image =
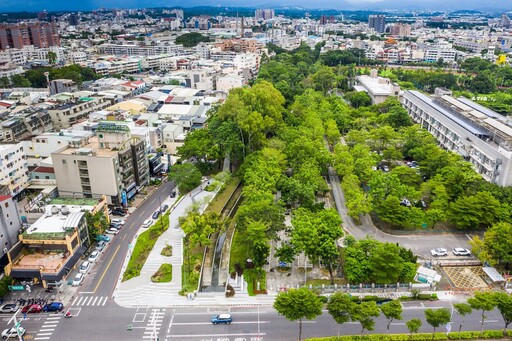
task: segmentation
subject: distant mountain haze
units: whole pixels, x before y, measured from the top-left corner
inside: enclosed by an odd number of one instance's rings
[[[322,9],[320,8],[328,8],[342,10],[375,10],[380,9],[397,10],[458,10],[465,9],[502,11],[512,9],[512,0],[488,0],[484,1],[478,0],[341,0],[337,1],[331,0],[277,0],[273,1],[265,0],[192,0],[185,1],[169,0],[154,0],[150,1],[134,0],[91,0],[75,1],[53,0],[1,0],[0,5],[0,11],[38,11],[46,9],[47,11],[68,10],[89,10],[103,8],[133,8],[187,6],[185,7],[202,6],[258,7],[276,7],[287,6]]]

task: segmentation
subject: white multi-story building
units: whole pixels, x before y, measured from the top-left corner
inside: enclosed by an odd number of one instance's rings
[[[436,89],[436,95],[432,97],[426,95],[418,91],[405,91],[402,103],[414,121],[430,132],[437,140],[442,147],[457,153],[473,164],[474,169],[487,181],[503,186],[512,186],[512,122],[505,117],[474,102],[465,98],[453,98],[448,90],[442,89]]]
[[[16,144],[10,144],[0,145],[0,186],[4,186],[8,187],[11,196],[16,197],[23,192],[28,185],[29,174],[28,167],[27,157],[24,151],[23,146],[20,142]]]
[[[390,96],[399,96],[400,92],[400,88],[398,84],[394,83],[388,78],[379,77],[377,74],[377,70],[371,70],[370,76],[365,75],[357,76],[356,79],[358,84],[353,87],[357,91],[363,91],[367,93],[370,97],[372,101],[372,104],[378,104],[383,102]]]
[[[18,209],[17,202],[10,196],[4,196],[0,195],[0,258],[5,255],[5,250],[9,250],[18,240],[17,236],[20,232],[22,226]]]
[[[13,64],[19,66],[25,64],[27,60],[27,57],[24,51],[20,49],[8,48],[10,49],[1,50],[0,53],[0,64],[7,63]]]
[[[22,74],[25,72],[23,68],[20,66],[2,66],[4,67],[0,67],[0,78],[5,77],[10,78],[15,75]]]

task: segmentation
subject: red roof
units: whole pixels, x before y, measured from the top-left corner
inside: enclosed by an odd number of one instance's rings
[[[2,195],[4,196],[0,196],[0,202],[3,201],[13,198],[9,195]]]
[[[8,108],[12,105],[11,104],[3,102],[0,102],[0,106]]]
[[[46,167],[40,166],[33,170],[33,172],[46,173],[54,173],[54,168],[52,167]]]
[[[165,100],[164,102],[167,104],[171,103],[171,102],[174,97],[174,96],[169,95]]]
[[[147,121],[143,120],[137,120],[135,123],[136,125],[141,126],[147,124]]]

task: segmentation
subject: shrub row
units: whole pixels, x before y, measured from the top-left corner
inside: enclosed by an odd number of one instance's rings
[[[435,333],[434,339],[432,333],[404,334],[372,334],[360,336],[346,336],[306,339],[309,341],[419,341],[442,340],[470,340],[493,339],[504,339],[512,336],[512,331],[508,331],[507,337],[504,335],[502,330],[487,330],[482,333],[478,331],[465,331],[460,333],[456,332],[452,332],[447,335],[444,333]]]

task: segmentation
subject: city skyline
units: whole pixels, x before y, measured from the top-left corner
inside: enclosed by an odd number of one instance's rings
[[[0,11],[14,12],[19,11],[35,11],[46,10],[50,11],[75,10],[90,10],[102,8],[133,8],[156,7],[174,7],[179,6],[184,7],[205,6],[218,7],[224,6],[233,7],[261,8],[298,7],[308,9],[366,10],[429,10],[433,11],[468,10],[503,11],[512,10],[512,5],[503,0],[490,0],[483,3],[477,0],[468,0],[463,2],[456,0],[426,0],[422,1],[414,0],[408,3],[405,8],[402,1],[398,0],[345,0],[341,1],[323,0],[312,2],[304,0],[288,0],[272,2],[265,0],[258,1],[240,0],[235,2],[227,0],[191,0],[184,6],[182,2],[175,0],[168,1],[162,0],[151,1],[131,0],[122,1],[118,0],[101,1],[97,0],[86,0],[79,3],[73,2],[44,0],[40,1],[30,0],[22,3],[12,0],[7,0],[0,3]]]

